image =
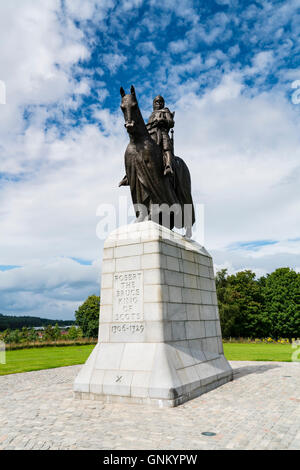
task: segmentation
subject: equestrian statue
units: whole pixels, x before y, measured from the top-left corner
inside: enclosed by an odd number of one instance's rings
[[[174,114],[165,105],[163,97],[159,95],[153,100],[153,111],[146,125],[139,108],[134,87],[131,86],[130,94],[125,94],[124,88],[120,87],[120,93],[122,98],[121,105],[125,121],[125,127],[129,135],[130,141],[125,152],[125,166],[126,174],[118,186],[129,186],[138,222],[151,220],[165,226],[171,230],[175,228],[185,228],[185,237],[190,238],[192,234],[192,226],[196,220],[191,192],[191,180],[188,168],[184,161],[174,154],[174,140],[173,136]],[[170,129],[172,133],[171,139],[169,135]]]

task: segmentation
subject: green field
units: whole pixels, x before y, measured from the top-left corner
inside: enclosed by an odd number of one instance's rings
[[[8,374],[38,370],[80,364],[84,363],[93,349],[95,345],[90,345],[71,346],[61,347],[55,347],[37,348],[17,350],[7,351],[6,354],[6,364],[0,364],[0,375],[4,375]]]
[[[6,351],[6,364],[0,364],[0,375],[10,374],[72,365],[84,363],[93,349],[95,345],[82,345],[78,346],[52,347],[27,349]],[[224,351],[225,355],[228,360],[245,361],[275,361],[290,362],[293,350],[291,345],[271,344],[224,343]]]
[[[224,343],[224,354],[228,360],[237,361],[268,361],[291,362],[291,357],[294,350],[292,348],[290,344],[278,344],[272,343],[268,344],[260,343],[256,344],[252,343]]]

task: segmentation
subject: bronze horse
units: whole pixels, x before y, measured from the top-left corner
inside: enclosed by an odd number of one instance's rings
[[[126,175],[119,185],[129,185],[134,206],[136,211],[137,221],[152,220],[170,228],[186,228],[186,237],[190,238],[192,233],[192,226],[195,221],[195,216],[191,190],[191,179],[187,165],[180,157],[174,156],[173,162],[174,176],[164,176],[162,150],[150,136],[147,129],[139,108],[134,87],[131,85],[131,93],[126,95],[124,90],[121,86],[120,93],[122,98],[121,105],[125,120],[125,127],[129,135],[130,141],[125,152],[125,163]]]

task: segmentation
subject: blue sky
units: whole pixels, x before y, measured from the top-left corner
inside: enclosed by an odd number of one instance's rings
[[[120,86],[135,83],[141,93],[140,106],[150,112],[151,98],[157,93],[157,87],[172,106],[186,90],[191,90],[201,96],[207,88],[217,87],[225,73],[235,72],[243,75],[244,93],[250,95],[277,87],[288,95],[292,95],[290,75],[298,66],[300,57],[299,46],[299,31],[300,17],[298,1],[251,2],[247,1],[183,1],[179,3],[167,1],[90,2],[93,14],[81,14],[80,7],[70,8],[70,2],[62,0],[57,14],[62,24],[71,17],[82,34],[89,49],[89,56],[74,65],[73,76],[78,81],[86,80],[93,85],[89,93],[82,97],[82,106],[73,110],[66,110],[73,123],[78,125],[86,120],[93,121],[93,108],[101,102],[104,107],[116,112],[119,106],[119,98],[117,90]],[[49,125],[58,123],[51,116]],[[61,113],[60,105],[57,113]]]
[[[134,83],[144,119],[149,118],[153,98],[159,93],[165,97],[167,106],[175,112],[175,150],[184,159],[191,170],[194,202],[205,205],[205,246],[213,255],[216,269],[227,267],[230,272],[252,268],[259,276],[284,265],[300,270],[299,203],[300,171],[300,107],[293,97],[300,86],[300,1],[248,1],[226,0],[206,1],[80,0],[12,0],[0,6],[0,78],[7,87],[6,105],[0,105],[0,312],[19,315],[25,314],[56,318],[72,318],[75,309],[90,294],[99,293],[103,241],[96,236],[100,204],[120,205],[120,196],[130,198],[127,189],[116,186],[124,174],[123,157],[128,138],[123,126],[119,90],[121,84],[127,92]]]

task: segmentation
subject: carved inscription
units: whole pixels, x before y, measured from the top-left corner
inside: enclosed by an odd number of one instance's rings
[[[142,271],[130,271],[132,272],[118,273],[114,274],[113,310],[113,322],[134,322],[143,321],[143,275]]]
[[[111,326],[111,330],[113,334],[124,333],[129,333],[133,334],[138,333],[142,333],[144,330],[144,324],[139,323],[135,324],[131,323],[125,323],[121,325],[120,324],[114,325]]]

